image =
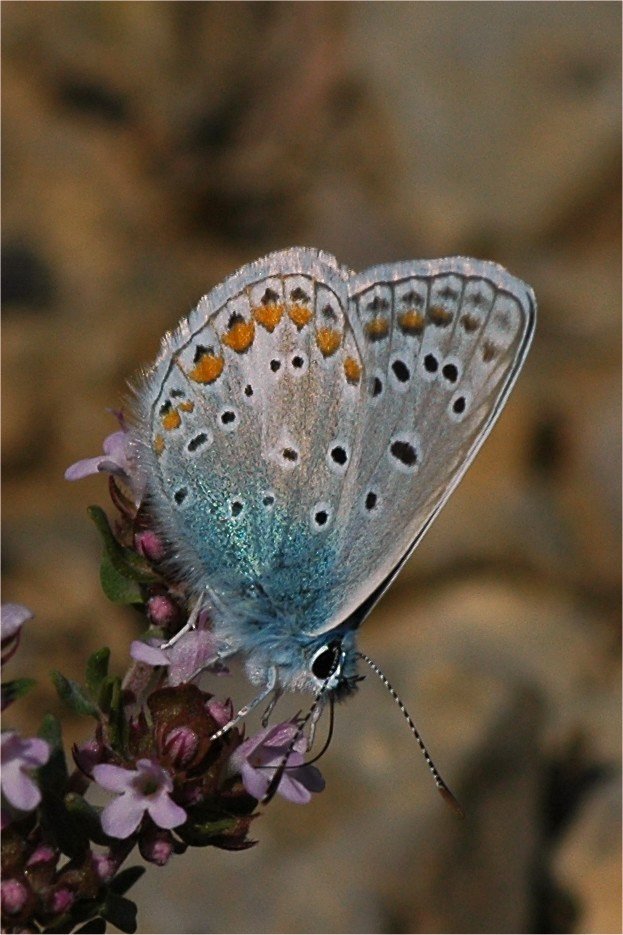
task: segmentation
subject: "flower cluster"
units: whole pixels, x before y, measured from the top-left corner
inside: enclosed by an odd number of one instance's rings
[[[123,931],[136,931],[136,906],[124,895],[144,871],[142,867],[121,867],[136,847],[146,861],[160,866],[192,846],[213,846],[237,851],[254,845],[248,836],[259,802],[275,790],[294,803],[307,803],[325,784],[316,767],[304,763],[306,742],[297,719],[268,727],[246,740],[238,725],[219,733],[234,717],[234,705],[198,688],[197,678],[206,668],[221,674],[227,671],[220,661],[207,613],[199,613],[194,627],[185,632],[188,598],[180,584],[167,577],[166,545],[154,531],[142,502],[144,486],[133,458],[123,420],[119,414],[120,429],[104,441],[104,455],[78,462],[65,473],[70,481],[101,472],[109,473],[109,489],[117,514],[113,525],[97,506],[89,510],[105,544],[100,577],[107,597],[143,611],[147,626],[143,637],[132,644],[130,665],[123,680],[109,672],[109,650],[103,647],[88,660],[83,684],[52,673],[57,692],[75,713],[91,718],[95,725],[91,738],[73,748],[74,770],[67,769],[59,721],[47,715],[37,738],[22,738],[14,729],[2,733],[2,931],[105,931],[107,921]],[[2,608],[2,664],[8,661],[17,649],[23,624],[33,616],[25,607],[8,604]],[[18,679],[2,685],[3,710],[32,687],[32,679]],[[90,790],[97,785],[108,803],[99,807],[91,802]]]

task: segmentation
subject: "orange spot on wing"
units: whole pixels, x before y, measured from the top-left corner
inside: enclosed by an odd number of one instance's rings
[[[284,311],[283,305],[271,304],[254,308],[252,313],[254,318],[260,324],[268,331],[272,333],[282,318]]]
[[[351,384],[357,384],[359,381],[361,376],[362,368],[359,362],[354,358],[349,356],[344,361],[344,371],[347,381]]]
[[[465,313],[461,319],[461,323],[465,331],[468,333],[474,332],[479,326],[480,322],[479,318],[468,313]]]
[[[162,426],[167,432],[178,428],[181,424],[181,417],[177,409],[171,409],[162,416]]]
[[[179,404],[179,410],[189,413],[193,412],[195,407],[193,401],[185,401]]]
[[[255,334],[255,326],[253,322],[239,321],[234,324],[225,334],[222,339],[224,344],[233,350],[238,353],[244,353],[252,345]]]
[[[453,318],[452,314],[442,307],[440,306],[431,306],[428,313],[430,320],[436,325],[440,327],[444,327],[451,323]]]
[[[165,448],[165,441],[163,435],[157,434],[154,439],[153,446],[154,451],[157,456],[161,455]]]
[[[389,322],[387,318],[381,317],[375,317],[365,324],[364,330],[369,339],[373,341],[386,337],[389,332]]]
[[[195,382],[206,384],[213,383],[221,374],[224,368],[224,358],[205,352],[197,362],[195,366],[188,374],[189,378]]]
[[[301,329],[309,323],[313,316],[312,310],[304,305],[295,304],[290,306],[288,309],[288,314],[290,318],[299,330]]]
[[[403,313],[398,316],[398,322],[400,327],[403,332],[409,335],[418,335],[423,331],[425,320],[423,315],[419,312],[415,310],[410,310]]]
[[[484,342],[482,349],[482,358],[483,362],[488,363],[492,361],[497,355],[499,351],[495,344],[488,340]]]
[[[341,344],[342,336],[340,332],[330,328],[320,328],[316,335],[316,342],[324,357],[328,357],[335,353]]]

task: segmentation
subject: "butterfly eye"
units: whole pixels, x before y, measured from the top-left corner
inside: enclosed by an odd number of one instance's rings
[[[334,674],[338,669],[341,653],[341,642],[336,640],[327,646],[324,646],[317,652],[312,661],[311,668],[312,673],[319,681],[324,681]]]

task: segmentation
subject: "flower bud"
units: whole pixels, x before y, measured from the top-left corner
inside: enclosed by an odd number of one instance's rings
[[[26,863],[26,867],[30,869],[39,869],[50,864],[55,865],[58,858],[58,852],[52,846],[45,844],[40,844],[33,852]]]
[[[172,854],[174,849],[172,836],[168,831],[159,829],[152,828],[142,835],[139,841],[139,850],[144,859],[159,866],[165,865],[168,861]]]
[[[72,890],[64,886],[61,886],[51,894],[48,904],[49,911],[56,915],[67,912],[71,907],[75,900],[75,895]]]
[[[74,745],[72,750],[75,763],[82,772],[91,778],[93,768],[103,760],[105,751],[103,743],[95,738],[80,745]]]
[[[173,768],[180,769],[186,769],[193,764],[199,750],[199,738],[194,730],[187,726],[176,726],[165,736],[162,751],[163,757],[167,759]]]
[[[233,717],[234,711],[231,699],[222,702],[216,698],[211,698],[206,705],[207,711],[214,720],[218,727],[224,727]]]
[[[182,622],[182,614],[180,609],[168,595],[164,594],[156,594],[148,598],[146,606],[148,619],[155,625],[165,630],[169,629],[173,629]]]
[[[102,883],[107,883],[115,874],[117,868],[117,864],[108,854],[92,854],[93,867],[98,878]]]
[[[28,887],[23,883],[16,879],[3,880],[0,886],[0,896],[3,915],[18,915],[24,907],[30,895]]]
[[[145,529],[136,533],[134,540],[136,551],[150,562],[155,563],[162,561],[165,556],[166,552],[164,544],[158,535],[153,530]]]

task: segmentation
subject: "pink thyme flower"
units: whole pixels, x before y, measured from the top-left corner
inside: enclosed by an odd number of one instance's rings
[[[158,764],[148,759],[139,759],[134,770],[128,770],[112,764],[100,764],[94,767],[93,776],[98,784],[109,791],[121,794],[106,807],[101,816],[102,828],[107,835],[121,839],[129,837],[138,827],[146,811],[159,828],[169,829],[183,824],[187,817],[185,810],[175,803],[170,796],[173,786],[172,780],[167,771]]]
[[[1,661],[2,667],[10,659],[15,652],[19,644],[20,634],[21,628],[25,622],[33,617],[32,611],[22,605],[9,603],[6,603],[1,605],[0,614],[1,644]]]
[[[299,728],[295,721],[288,721],[262,730],[255,736],[245,741],[235,750],[230,759],[230,765],[236,770],[240,772],[244,786],[248,793],[258,800],[263,798],[268,790],[270,783],[288,750]],[[325,785],[323,777],[315,766],[304,766],[304,755],[307,743],[306,738],[301,734],[289,755],[286,768],[279,783],[277,792],[290,801],[299,804],[307,804],[311,799],[311,793],[323,791]]]
[[[151,666],[169,666],[168,683],[173,686],[181,684],[190,680],[204,669],[218,662],[218,652],[216,642],[213,635],[209,630],[196,628],[185,634],[169,647],[160,648],[160,641],[152,639],[147,642],[138,640],[131,642],[130,655],[135,660]]]
[[[144,482],[129,443],[130,437],[127,431],[122,413],[115,412],[121,426],[120,430],[107,436],[103,443],[103,454],[98,456],[81,460],[71,465],[65,472],[65,479],[70,481],[83,479],[88,476],[102,472],[107,472],[117,476],[132,490],[137,505],[141,502],[144,490]]]
[[[22,739],[15,730],[2,733],[1,744],[1,753],[2,771],[1,780],[2,794],[10,805],[21,811],[31,811],[41,802],[41,792],[29,773],[34,769],[46,763],[50,755],[49,745],[43,740],[38,738]]]

